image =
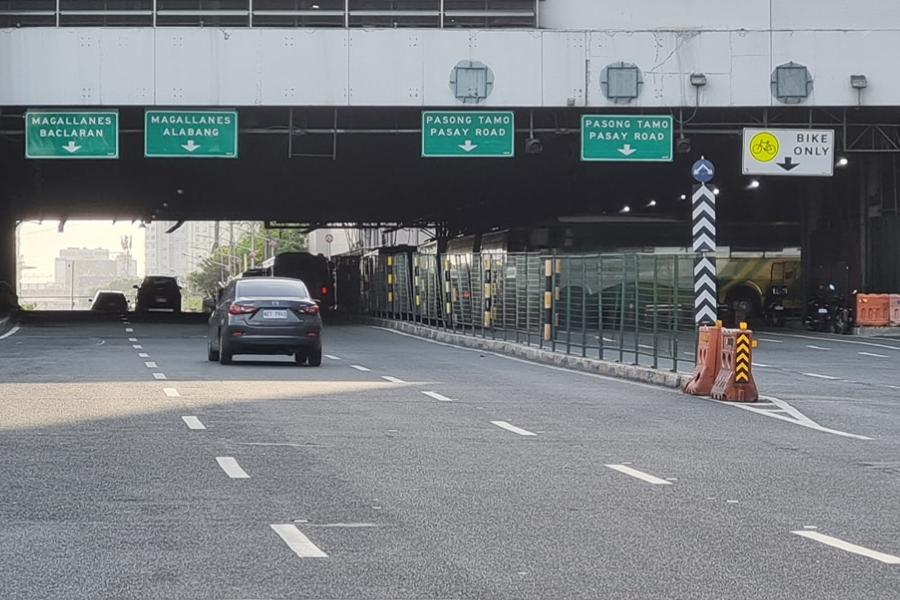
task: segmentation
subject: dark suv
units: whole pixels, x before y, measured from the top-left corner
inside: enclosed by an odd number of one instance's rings
[[[176,313],[181,312],[182,297],[181,290],[175,278],[166,276],[146,276],[140,286],[134,286],[137,291],[135,307],[136,312],[146,312],[152,309],[170,310]]]

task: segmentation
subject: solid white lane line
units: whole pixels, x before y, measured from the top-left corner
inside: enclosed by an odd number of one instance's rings
[[[314,544],[293,524],[272,524],[270,526],[281,538],[296,555],[302,558],[328,558],[327,554],[323,552]]]
[[[357,365],[349,365],[354,369],[364,372],[368,372],[371,370],[363,366]]]
[[[820,346],[810,345],[805,346],[810,349],[824,351],[831,351],[831,348],[819,347]]]
[[[886,355],[879,354],[867,352],[858,352],[859,355],[878,358],[890,358]]]
[[[671,482],[637,470],[621,464],[608,464],[604,466],[655,485],[672,485]]]
[[[769,368],[770,366],[770,365],[754,362],[751,364],[756,367],[765,368]]]
[[[768,343],[774,343],[778,344],[783,343],[783,340],[778,340],[763,338],[759,338],[759,340],[757,341]]]
[[[249,478],[249,475],[241,468],[233,457],[217,457],[216,459],[219,465],[230,478]]]
[[[790,532],[796,535],[817,541],[823,544],[830,546],[859,555],[874,559],[887,564],[900,565],[900,557],[890,555],[872,550],[829,536],[814,531],[802,530]]]
[[[182,418],[189,428],[193,430],[199,430],[206,429],[200,420],[195,416],[183,416]]]
[[[805,373],[804,371],[803,375],[810,377],[828,380],[838,380],[841,378],[837,377],[824,375],[813,373]]]
[[[11,330],[6,333],[2,335],[0,335],[0,340],[6,339],[7,338],[13,335],[17,332],[19,331],[19,326],[14,326]]]
[[[128,338],[128,341],[131,342],[136,342],[138,341],[137,338],[135,338],[131,337],[133,338]]]
[[[146,367],[149,368],[158,368],[156,362],[148,361],[149,362],[145,362]]]
[[[444,402],[452,402],[452,399],[451,399],[436,392],[432,391],[422,391],[421,393],[430,397],[436,400]]]
[[[132,328],[126,328],[125,331],[127,333],[133,333],[134,331],[134,329]]]
[[[163,373],[156,372],[152,374],[155,379],[161,379],[159,380],[166,379],[168,378]]]
[[[137,355],[141,358],[149,358],[149,354],[145,353],[140,353]]]
[[[524,436],[536,436],[537,434],[517,427],[512,425],[507,422],[503,421],[491,421],[491,423],[499,427],[517,434]]]
[[[406,383],[406,382],[400,379],[390,376],[382,376],[383,379],[392,383]]]
[[[138,344],[134,344],[133,347],[135,349],[143,349],[143,346]]]
[[[180,395],[178,391],[174,388],[164,388],[164,392],[166,396],[171,397],[179,397]]]
[[[327,355],[323,355],[330,360],[340,360],[342,359],[338,357],[333,355],[325,354]]]

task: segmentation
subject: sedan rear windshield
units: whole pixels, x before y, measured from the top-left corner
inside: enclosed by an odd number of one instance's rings
[[[247,297],[270,297],[293,298],[309,298],[309,293],[305,285],[299,281],[268,280],[263,278],[254,278],[239,282],[237,289],[237,295]]]

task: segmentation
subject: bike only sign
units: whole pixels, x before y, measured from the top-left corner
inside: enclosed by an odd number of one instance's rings
[[[30,110],[25,113],[25,151],[27,159],[118,159],[118,111],[114,110],[88,111]]]
[[[515,120],[513,111],[423,111],[422,116],[422,157],[514,157]]]
[[[834,130],[792,129],[759,129],[745,128],[743,132],[742,171],[745,175],[804,176],[832,176],[834,164]]]

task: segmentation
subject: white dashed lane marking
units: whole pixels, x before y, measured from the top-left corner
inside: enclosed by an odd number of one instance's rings
[[[149,358],[149,354],[145,353],[140,353],[137,355],[141,358]]]
[[[421,393],[434,399],[443,402],[451,402],[453,400],[436,392],[432,391],[422,391]]]
[[[491,423],[499,427],[517,434],[523,436],[536,436],[537,434],[520,428],[512,425],[510,423],[503,421],[491,421]]]
[[[128,341],[131,342],[137,342],[138,340],[139,339],[135,338],[131,337],[133,338],[128,338]]]
[[[368,372],[371,370],[363,366],[357,365],[349,365],[354,369],[364,372]]]
[[[296,555],[302,558],[328,558],[327,554],[323,552],[316,546],[293,524],[272,524],[270,526],[281,538]]]
[[[394,383],[404,383],[406,382],[402,380],[391,376],[382,376],[382,378],[389,382]]]
[[[249,475],[240,467],[235,458],[231,457],[217,457],[216,459],[219,465],[228,476],[234,479],[238,479],[249,478]]]
[[[841,378],[832,376],[818,374],[814,373],[802,373],[803,375],[814,378],[829,380],[838,380]]]
[[[125,331],[127,333],[133,333],[134,331],[134,329],[132,328],[126,328]]]
[[[859,355],[877,358],[890,358],[886,355],[879,354],[867,352],[858,352]]]
[[[855,554],[874,559],[883,563],[894,565],[900,565],[900,557],[895,556],[882,553],[829,536],[814,531],[802,530],[792,531],[793,534],[813,540],[832,547],[837,548]]]
[[[672,485],[671,482],[637,470],[621,464],[607,464],[606,467],[655,485]]]
[[[154,368],[152,369],[158,368],[156,362],[148,361],[149,362],[145,362],[146,367],[149,368]]]
[[[325,354],[327,355],[323,355],[330,360],[341,360],[341,358],[337,357],[337,356]]]
[[[201,430],[206,428],[199,419],[195,416],[183,416],[182,418],[189,428],[193,430]]]
[[[143,346],[138,344],[134,344],[133,347],[135,349],[143,349]]]
[[[156,372],[152,374],[155,379],[164,380],[162,379],[167,379],[166,374]]]

